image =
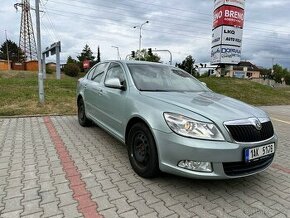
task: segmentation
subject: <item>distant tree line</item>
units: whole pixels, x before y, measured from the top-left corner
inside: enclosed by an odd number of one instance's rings
[[[264,79],[272,79],[276,82],[278,83],[282,83],[284,80],[287,85],[290,85],[290,72],[287,68],[283,68],[281,65],[277,64],[273,65],[273,68],[267,69],[265,68],[261,69],[261,74]]]

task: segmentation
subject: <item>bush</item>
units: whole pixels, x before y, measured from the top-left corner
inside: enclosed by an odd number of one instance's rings
[[[53,72],[53,69],[47,66],[46,67],[46,74],[53,74],[54,70]]]
[[[285,81],[286,85],[290,85],[290,73],[289,73],[285,76],[284,80],[285,78]]]
[[[73,77],[77,77],[79,75],[80,71],[80,69],[78,65],[74,63],[69,63],[65,65],[64,69],[64,73],[69,76]]]

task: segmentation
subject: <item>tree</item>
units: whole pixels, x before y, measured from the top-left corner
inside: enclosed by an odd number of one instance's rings
[[[260,71],[261,75],[264,79],[269,78],[271,78],[271,69],[261,68]]]
[[[100,48],[98,45],[97,56],[97,63],[101,62],[101,57]]]
[[[197,76],[197,73],[194,67],[195,59],[190,55],[186,57],[182,62],[183,63],[176,63],[176,66],[179,68],[184,70],[190,74],[195,75],[193,76]]]
[[[77,56],[77,57],[79,61],[79,62],[83,62],[85,60],[93,61],[95,60],[95,56],[93,56],[93,53],[88,45],[86,44],[81,53],[81,55]]]
[[[0,59],[8,60],[7,59],[7,45],[8,43],[9,59],[10,61],[17,62],[24,62],[26,58],[25,57],[24,53],[19,47],[16,43],[11,40],[7,40],[1,45],[0,50]]]
[[[280,79],[284,78],[286,78],[284,77],[288,74],[288,70],[287,69],[282,67],[281,65],[275,64],[273,67],[274,73],[273,78],[275,81],[275,82],[280,83],[283,81]]]
[[[101,58],[100,47],[98,46],[97,52],[97,56],[96,60],[92,61],[91,61],[90,65],[91,63],[91,67],[92,66],[100,62],[101,62]]]
[[[67,64],[72,63],[77,63],[77,60],[74,59],[70,56],[68,56],[66,64],[67,62]]]
[[[88,45],[86,44],[81,53],[81,55],[77,56],[77,58],[79,61],[79,66],[82,72],[84,71],[83,65],[83,61],[85,60],[89,60],[90,62],[90,66],[92,66],[93,65],[95,60],[95,56],[93,56],[93,53]]]
[[[145,49],[143,49],[143,51],[142,49],[140,53],[139,50],[134,53],[138,55],[132,59],[137,60],[139,60],[139,56],[140,56],[140,60],[142,61],[155,62],[160,62],[160,58],[161,59],[157,54],[149,53],[151,52],[147,53],[149,52]]]

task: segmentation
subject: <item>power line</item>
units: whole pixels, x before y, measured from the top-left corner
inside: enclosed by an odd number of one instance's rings
[[[51,10],[50,8],[50,12],[51,11],[61,12],[56,14],[67,17],[66,16],[65,13],[69,14],[67,15],[69,16],[73,15],[89,17],[90,18],[85,20],[93,21],[97,18],[103,19],[103,22],[110,23],[115,25],[117,24],[111,21],[114,21],[119,22],[119,19],[112,19],[111,17],[109,21],[108,18],[104,18],[103,16],[100,17],[96,16],[88,15],[72,12],[65,11],[59,10]],[[192,35],[178,32],[173,32],[161,30],[160,29],[156,30],[151,28],[144,28],[145,31],[155,32],[159,33],[163,33],[173,35],[176,37],[177,36],[187,37],[199,39],[204,39],[211,40],[210,35],[208,33],[209,37],[201,37],[196,35]],[[249,44],[261,46],[265,46],[264,45],[263,43],[255,43],[249,42]],[[124,21],[122,25],[127,27],[132,28],[132,26],[127,24],[124,24]],[[258,39],[246,38],[244,39],[249,40],[255,41]],[[99,31],[97,32],[103,32],[108,33],[108,31],[97,30]],[[126,37],[130,37],[128,34]],[[280,43],[278,42],[273,42],[276,43]],[[79,19],[81,18],[79,17],[78,17]]]
[[[91,19],[88,20],[91,20],[93,18],[96,18],[96,16],[86,15],[72,12],[68,12],[59,10],[53,10],[56,11],[63,13],[67,13],[76,15],[80,16],[84,16],[91,17]],[[210,38],[200,37],[195,35],[191,35],[179,33],[174,32],[176,33],[174,33],[175,37],[177,35],[181,36],[197,38],[204,39],[208,39]],[[143,30],[147,30],[152,32],[156,32],[170,34],[172,35],[173,34],[172,32],[157,30],[151,29],[146,28],[146,29]],[[109,21],[105,19],[107,18],[102,17],[102,20],[103,18],[105,22],[114,24],[116,24]],[[63,14],[58,14],[58,15],[62,16],[66,16]],[[255,43],[251,43],[251,44],[260,45],[256,43]],[[255,40],[257,39],[253,39],[247,38],[250,40]],[[116,18],[115,21],[120,21],[117,19]],[[130,25],[126,25],[126,26],[131,27]],[[265,44],[259,44],[261,45],[259,46],[263,45]],[[114,19],[110,19],[113,20],[115,20]],[[121,25],[124,26],[124,24]]]
[[[71,0],[71,1],[83,4],[81,5],[74,5],[66,3],[62,1],[49,0],[51,1],[49,2],[59,3],[73,7],[83,8],[91,10],[100,10],[95,6],[98,5],[102,7],[109,8],[109,11],[119,15],[128,17],[128,14],[124,14],[122,13],[116,12],[116,7],[114,6],[109,6],[109,4],[103,5],[105,4],[95,3],[93,4],[89,2],[75,0]],[[211,18],[213,17],[208,14],[195,11],[194,12],[186,10],[173,8],[159,5],[150,3],[145,3],[138,1],[134,1],[140,3],[147,5],[152,5],[164,8],[167,8],[175,10],[191,12],[189,13],[193,14],[197,14],[206,15]],[[192,22],[192,17],[185,16],[180,14],[178,14],[177,19],[181,21],[190,23],[191,27],[193,25]],[[257,27],[247,27],[246,25],[245,29],[248,29],[263,32],[276,33],[271,29],[265,29]],[[202,20],[199,16],[198,20],[198,24],[212,24],[212,21],[207,18]],[[135,8],[137,7],[132,8],[132,5],[130,5],[118,2],[119,5],[125,5],[130,7],[136,12],[138,8],[139,7]],[[290,34],[290,32],[283,31],[279,31],[280,34]],[[123,12],[125,10],[131,12],[133,11],[127,7],[122,9]],[[170,14],[167,10],[166,15],[176,16],[176,12],[175,14]],[[174,24],[178,25],[182,25],[188,27],[189,25],[174,23]],[[90,7],[84,6],[83,7],[84,4],[91,5]],[[166,23],[171,23],[173,22],[167,20]],[[136,16],[141,14],[140,13],[136,13]],[[254,21],[250,21],[256,23],[260,23],[255,21]],[[116,3],[115,1],[109,0],[110,1]],[[154,21],[156,21],[156,18],[154,18]],[[164,25],[164,21],[160,21],[163,23]],[[188,18],[186,19],[181,19],[183,18]],[[275,25],[273,26],[277,26],[279,25]],[[206,22],[201,22],[204,21]],[[268,23],[263,23],[266,24]]]
[[[192,19],[188,20],[180,19],[181,15],[178,15],[178,20],[186,22],[190,22],[190,24],[172,22],[167,20],[166,22],[157,18],[153,18],[155,23],[159,23],[162,25],[155,24],[153,24],[157,26],[170,28],[176,31],[177,30],[184,31],[184,29],[195,27],[200,29],[205,26],[201,24],[205,24],[208,25],[210,29],[211,27],[212,22],[207,19],[206,18],[206,22],[201,22],[201,21],[200,17],[198,23],[192,23]],[[94,6],[97,4],[93,4],[86,2],[82,2],[93,6],[94,7],[90,6],[91,7],[80,5],[74,5],[59,1],[50,0],[50,2],[53,2],[63,4],[72,7],[82,8],[97,11],[101,11]],[[98,4],[96,5],[100,5],[103,7],[110,8],[108,9],[104,9],[112,13],[128,18],[128,14],[124,14],[122,13],[116,12],[115,7],[111,7],[107,5]],[[253,28],[249,27],[245,27],[245,31],[250,30],[255,30],[253,31],[258,32],[277,33],[272,31],[274,30],[268,30],[260,28],[255,27]],[[267,39],[272,38],[284,40],[288,40],[290,39],[276,37],[272,36],[267,36]],[[186,27],[181,30],[177,28],[171,28],[171,26],[176,26],[180,27],[181,26]],[[75,0],[70,0],[72,1],[80,3],[79,1]],[[136,9],[134,9],[134,12],[136,12]],[[176,14],[172,15],[176,17]],[[285,34],[289,34],[286,31]],[[128,10],[127,8],[124,10]],[[257,39],[253,39],[251,40],[255,40]],[[278,32],[281,33],[281,32],[282,31]]]

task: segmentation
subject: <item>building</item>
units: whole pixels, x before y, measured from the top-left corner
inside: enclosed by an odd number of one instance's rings
[[[250,62],[248,61],[243,61],[238,64],[239,65],[230,66],[227,72],[226,76],[240,78],[245,78],[249,79],[260,78],[261,73],[259,68]]]
[[[9,65],[7,60],[0,60],[0,70],[9,70]],[[11,68],[11,60],[10,62],[10,70]]]

